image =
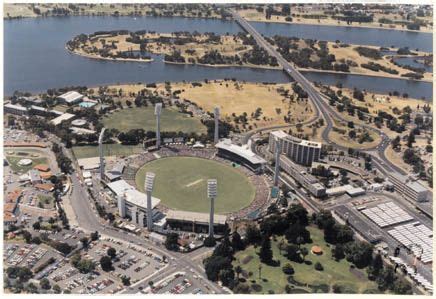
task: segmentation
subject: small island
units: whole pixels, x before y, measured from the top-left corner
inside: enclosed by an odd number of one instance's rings
[[[100,31],[87,35],[82,33],[66,43],[66,47],[70,52],[92,58],[126,61],[133,61],[152,62],[150,54],[163,55],[165,63],[188,64],[193,64],[217,67],[228,66],[280,69],[275,57],[270,56],[268,52],[258,46],[253,37],[245,33],[218,35],[214,33],[184,32],[160,33],[152,31],[142,30],[133,32],[125,30],[116,30],[112,31]],[[433,77],[431,73],[426,68],[397,63],[395,59],[409,57],[432,57],[433,54],[405,48],[388,48],[346,44],[338,40],[332,42],[275,35],[267,39],[282,55],[286,60],[295,64],[301,70],[335,73],[342,73],[393,78],[420,80],[431,82]]]

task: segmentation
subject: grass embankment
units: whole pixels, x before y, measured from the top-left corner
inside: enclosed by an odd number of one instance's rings
[[[210,202],[207,198],[207,179],[217,179],[218,183],[218,196],[215,200],[215,213],[227,213],[237,211],[249,205],[254,198],[255,192],[255,188],[248,179],[243,174],[232,167],[218,162],[205,159],[189,157],[171,157],[156,160],[146,164],[139,170],[136,176],[136,183],[139,190],[143,191],[143,186],[146,172],[150,171],[156,173],[153,195],[161,200],[162,204],[172,209],[205,213],[209,212]]]
[[[260,260],[258,254],[260,248],[255,249],[252,245],[242,252],[238,252],[235,256],[234,266],[240,265],[246,273],[253,272],[252,276],[246,278],[248,285],[256,284],[252,290],[253,293],[268,293],[269,290],[273,290],[275,294],[281,294],[285,293],[285,286],[288,285],[293,289],[293,293],[301,293],[332,292],[332,286],[336,284],[341,286],[348,293],[361,293],[369,289],[377,289],[376,283],[368,280],[365,271],[350,267],[351,263],[343,259],[337,262],[332,257],[331,247],[324,241],[323,232],[315,227],[308,227],[313,243],[301,245],[308,249],[309,253],[305,259],[311,264],[290,262],[284,255],[285,251],[280,254],[279,245],[282,237],[278,237],[276,241],[272,241],[273,259],[280,262],[280,266],[270,266],[262,263],[261,274],[261,279],[259,279],[259,270]],[[287,275],[283,273],[282,268],[286,263],[290,263],[295,271],[295,273],[290,280]],[[320,246],[323,251],[323,255],[316,255],[310,252],[313,245]],[[314,269],[314,264],[317,262],[321,263],[324,269],[323,271],[318,271]]]
[[[104,144],[103,151],[104,156],[127,156],[144,152],[142,145],[133,145],[111,144]],[[98,157],[99,155],[98,150],[98,146],[73,146],[72,150],[73,150],[75,157],[78,159],[94,157]]]

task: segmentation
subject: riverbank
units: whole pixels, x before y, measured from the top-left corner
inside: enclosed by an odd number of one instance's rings
[[[307,25],[328,26],[338,27],[355,28],[381,29],[395,31],[412,32],[429,33],[433,33],[433,27],[421,27],[420,30],[412,30],[405,28],[400,25],[390,24],[384,24],[383,23],[381,27],[379,22],[365,23],[361,23],[353,22],[352,24],[348,24],[344,21],[340,21],[329,18],[321,18],[321,19],[298,17],[292,17],[292,22],[286,21],[286,16],[281,16],[273,15],[270,19],[266,19],[265,13],[261,13],[254,9],[249,9],[245,10],[238,10],[238,13],[242,16],[248,21],[256,22],[288,24],[288,25],[297,24]],[[312,14],[317,12],[311,12]]]
[[[96,55],[73,51],[65,47],[66,50],[71,54],[81,56],[87,58],[99,60],[111,61],[128,62],[142,62],[149,63],[154,61],[154,59],[150,58],[150,59],[130,58],[115,58],[103,57]]]

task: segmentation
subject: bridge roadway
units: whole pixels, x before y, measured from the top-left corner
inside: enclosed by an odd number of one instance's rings
[[[322,133],[322,139],[328,144],[332,144],[337,148],[343,150],[348,150],[348,148],[341,145],[333,143],[328,136],[333,127],[332,115],[336,119],[346,121],[342,116],[331,108],[323,97],[323,95],[313,86],[311,82],[298,71],[295,66],[284,59],[280,53],[258,33],[254,27],[237,13],[233,10],[230,11],[235,21],[248,33],[255,39],[258,44],[266,50],[269,54],[277,59],[278,64],[282,67],[284,72],[288,75],[295,81],[300,84],[303,89],[307,92],[314,105],[317,110],[316,114],[318,117],[320,111],[327,124]],[[382,140],[378,145],[370,149],[364,150],[371,155],[373,159],[380,168],[382,168],[382,172],[387,173],[394,171],[405,174],[403,170],[390,162],[386,157],[384,153],[385,149],[389,146],[390,141],[387,135],[380,130],[369,126],[361,125],[367,129],[375,131],[381,136]],[[247,134],[250,136],[263,129],[258,129]]]

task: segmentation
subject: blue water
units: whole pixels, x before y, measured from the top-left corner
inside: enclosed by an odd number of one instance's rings
[[[216,68],[191,65],[179,65],[163,64],[161,56],[152,55],[153,63],[108,61],[91,59],[68,53],[65,49],[65,43],[74,36],[83,33],[90,33],[101,30],[112,30],[119,29],[136,30],[145,29],[160,32],[186,31],[213,32],[220,34],[241,32],[240,26],[231,21],[185,18],[149,17],[132,18],[128,17],[89,17],[63,17],[33,18],[4,21],[4,93],[10,96],[15,90],[35,92],[41,92],[48,89],[74,85],[92,86],[130,82],[135,83],[140,82],[144,83],[170,81],[195,81],[209,79],[233,78],[253,82],[287,82],[289,78],[280,71],[236,67]],[[388,46],[392,43],[397,46],[408,46],[412,48],[431,49],[431,34],[389,31],[378,29],[347,28],[330,26],[273,24],[255,23],[260,32],[267,35],[278,34],[293,35],[308,38],[339,40],[343,42],[367,44],[377,44],[381,46]],[[432,99],[432,83],[392,79],[320,73],[307,73],[308,79],[330,84],[340,82],[346,87],[355,87],[385,93],[396,90],[401,93],[406,92],[412,97]]]
[[[88,108],[92,107],[96,105],[96,103],[90,102],[81,102],[80,104],[79,102],[79,106],[83,108]]]
[[[427,71],[425,72],[433,72],[433,67],[429,65],[426,65],[422,63],[415,61],[420,59],[420,57],[416,56],[414,57],[402,57],[394,58],[395,62],[396,62],[401,65],[407,65],[418,68],[423,68]]]

